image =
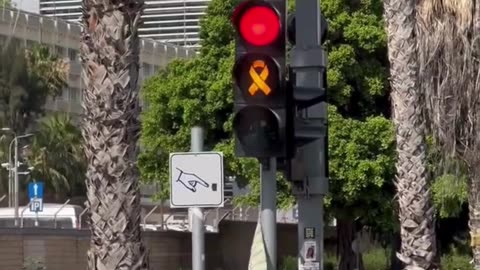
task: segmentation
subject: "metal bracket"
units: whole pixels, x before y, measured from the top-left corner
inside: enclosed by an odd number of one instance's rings
[[[297,109],[301,110],[322,102],[326,102],[326,92],[324,88],[299,87],[295,86],[293,88],[293,92],[295,100],[297,105]]]
[[[327,192],[328,188],[328,179],[314,180],[313,179],[309,177],[305,177],[304,179],[300,180],[296,180],[292,181],[292,186],[293,184],[292,191],[294,196],[299,197],[309,198],[312,196],[320,194],[324,196]]]
[[[290,65],[293,69],[310,68],[327,68],[327,56],[325,51],[322,46],[315,46],[317,47],[303,48],[293,48],[291,55],[291,61]]]
[[[270,162],[270,158],[258,158],[259,163],[261,164],[264,170],[270,170],[271,163]]]
[[[326,119],[322,118],[312,118],[308,119],[304,118],[295,118],[295,139],[298,145],[302,145],[312,141],[323,137],[326,135],[327,129]]]

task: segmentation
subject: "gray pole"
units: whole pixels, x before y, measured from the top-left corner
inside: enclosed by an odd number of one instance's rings
[[[12,169],[13,169],[12,165],[11,158],[10,158],[8,170],[9,175],[8,176],[8,207],[12,207],[13,205],[12,200],[13,196],[13,188],[12,173]]]
[[[16,134],[9,145],[9,175],[8,179],[9,183],[9,206],[7,207],[13,207],[14,203],[14,194],[13,175],[13,171],[12,152],[12,147],[16,139]]]
[[[277,270],[277,246],[276,207],[276,168],[277,170],[276,158],[269,158],[264,161],[261,166],[261,227],[265,245],[265,249],[267,257],[267,270]]]
[[[303,183],[303,193],[297,196],[299,221],[298,227],[299,269],[307,261],[319,265],[319,267],[313,269],[323,269],[323,226],[323,199],[328,189],[327,173],[326,168],[327,163],[326,158],[326,152],[322,152],[328,147],[324,138],[321,138],[301,148],[299,152],[300,159],[304,161],[305,175]],[[311,58],[312,53],[321,49],[321,30],[320,25],[321,19],[320,4],[320,0],[296,0],[296,53],[302,58],[304,63],[309,63],[308,59]],[[318,88],[322,87],[323,83],[323,68],[319,65],[306,66],[296,69],[296,85],[301,87]],[[325,103],[313,106],[304,112],[304,116],[313,119],[324,119],[326,122],[327,114],[327,108]],[[305,258],[306,251],[311,245],[306,243],[313,243],[316,247],[316,251],[313,258]]]
[[[19,188],[18,169],[18,139],[16,136],[15,141],[15,145],[14,156],[15,154],[14,161],[14,197],[15,217],[15,226],[18,227],[19,225]]]
[[[192,245],[192,270],[205,270],[205,256],[204,221],[203,212],[201,208],[192,208],[191,211]],[[200,127],[193,127],[191,130],[191,152],[202,152],[204,147],[204,140],[203,129]]]

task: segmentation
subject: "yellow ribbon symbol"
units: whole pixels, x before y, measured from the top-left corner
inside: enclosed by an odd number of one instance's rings
[[[253,82],[249,88],[249,92],[251,96],[255,95],[256,92],[260,90],[266,95],[268,96],[271,91],[271,89],[265,82],[269,75],[269,70],[264,61],[262,60],[255,60],[250,68],[249,73],[253,81]],[[259,75],[256,70],[258,68],[262,68],[262,69]]]

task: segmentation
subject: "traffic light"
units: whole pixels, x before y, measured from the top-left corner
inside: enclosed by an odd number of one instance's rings
[[[236,31],[235,63],[233,68],[234,88],[234,112],[233,127],[235,138],[235,151],[237,156],[262,158],[273,157],[286,157],[290,152],[287,146],[288,134],[287,127],[291,124],[288,118],[287,105],[289,98],[285,80],[286,72],[286,0],[251,0],[240,3],[233,12],[232,21]]]
[[[326,115],[322,115],[319,119],[317,114],[315,121],[313,118],[297,117],[298,112],[320,103],[325,103],[327,98],[327,54],[322,46],[326,40],[328,29],[328,23],[325,17],[321,13],[320,18],[320,46],[306,49],[304,48],[296,48],[297,42],[296,21],[295,14],[288,15],[287,33],[288,41],[292,46],[291,59],[288,66],[289,78],[287,85],[288,90],[293,96],[292,101],[294,110],[293,114],[294,138],[292,141],[294,145],[293,148],[300,147],[305,144],[324,136],[326,131]],[[314,82],[313,86],[306,87],[304,83],[297,82],[297,73],[306,69],[321,70],[320,80],[320,84]],[[311,82],[306,84],[311,85]]]
[[[290,139],[288,141],[287,149],[292,149],[292,155],[286,158],[281,158],[277,159],[278,168],[285,173],[287,179],[294,181],[295,184],[298,179],[302,183],[305,173],[302,163],[307,162],[302,155],[295,155],[298,149],[315,140],[324,140],[320,150],[323,156],[324,166],[328,175],[327,151],[328,145],[326,104],[327,98],[327,54],[323,47],[327,36],[328,28],[328,24],[326,18],[321,14],[319,14],[319,20],[311,21],[305,20],[305,16],[300,20],[303,25],[297,26],[296,14],[292,13],[287,17],[287,35],[288,41],[292,48],[290,52],[290,59],[287,66],[288,72],[287,90],[292,96],[289,101],[291,130]],[[316,27],[313,28],[314,34],[307,27],[319,22],[320,31],[316,33]],[[310,107],[318,104],[322,104],[322,109]],[[303,32],[296,32],[300,29]]]

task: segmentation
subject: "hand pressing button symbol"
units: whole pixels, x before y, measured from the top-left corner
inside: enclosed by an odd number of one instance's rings
[[[204,186],[202,187],[209,188],[210,185],[205,181],[199,177],[195,174],[189,173],[187,173],[183,171],[179,168],[177,167],[176,169],[181,172],[176,181],[177,182],[179,182],[190,191],[195,192],[197,191],[197,185]]]

